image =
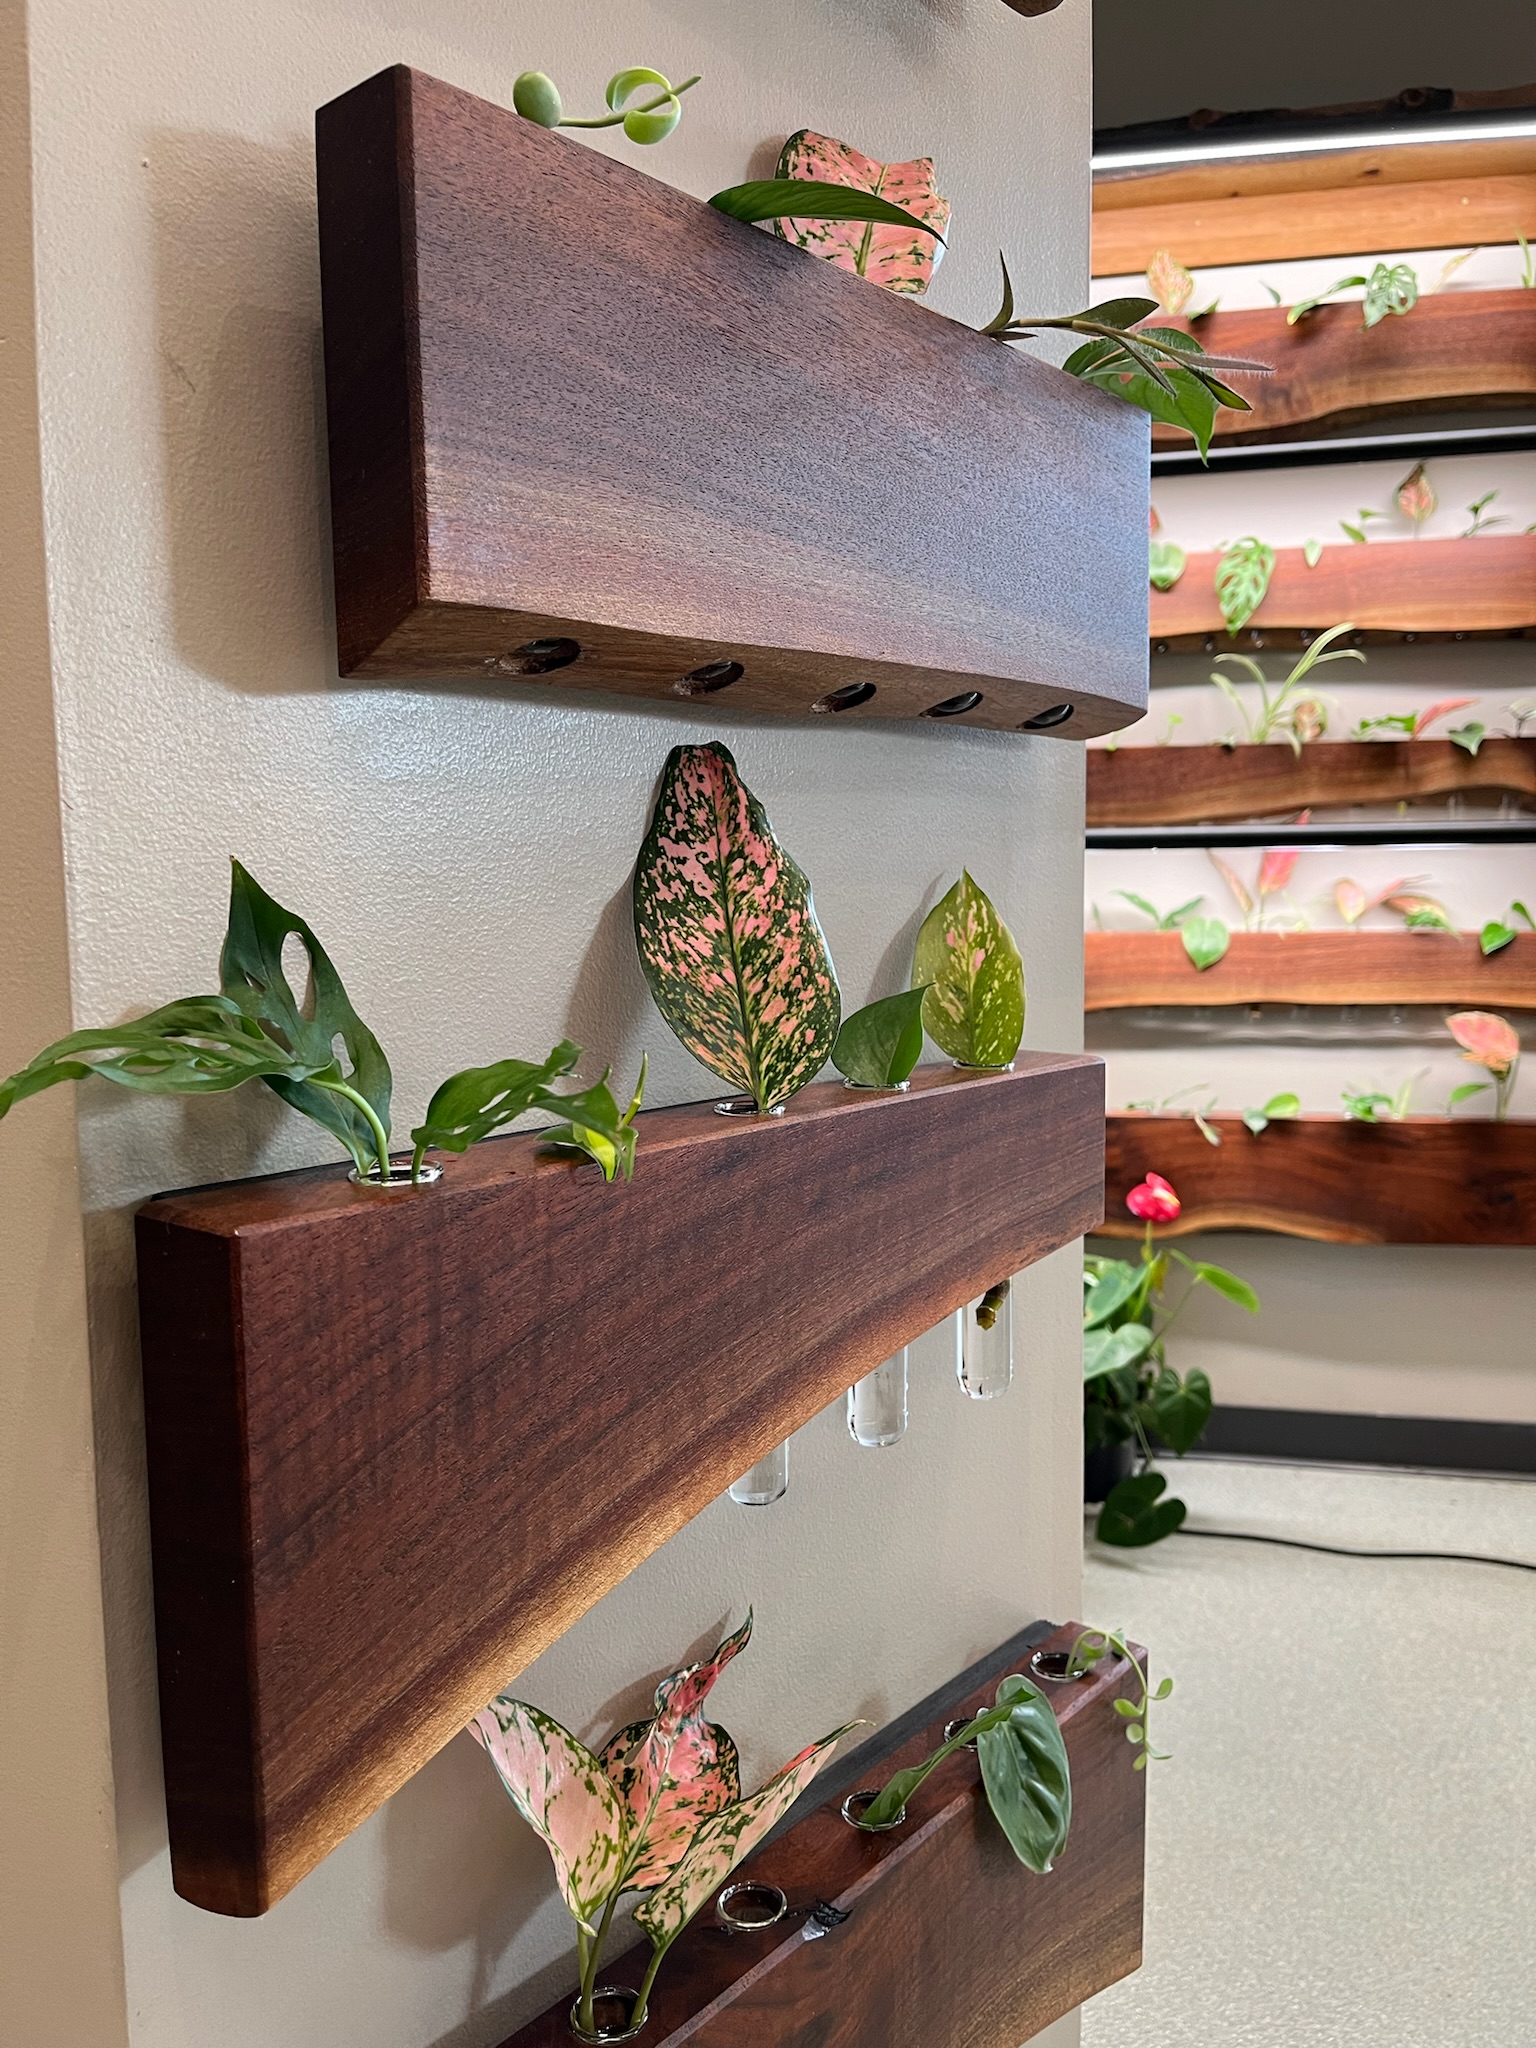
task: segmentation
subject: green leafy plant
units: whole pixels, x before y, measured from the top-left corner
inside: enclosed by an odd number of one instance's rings
[[[1306,566],[1310,569],[1315,568],[1321,558],[1323,547],[1322,541],[1316,538],[1309,538],[1303,544],[1303,556]]]
[[[1518,917],[1529,930],[1536,931],[1536,925],[1528,908],[1521,900],[1514,900],[1504,918],[1487,921],[1480,932],[1480,948],[1484,955],[1490,955],[1511,944],[1517,935],[1516,929],[1511,920]]]
[[[1510,523],[1504,515],[1488,515],[1487,509],[1501,493],[1496,489],[1487,492],[1470,504],[1467,509],[1470,522],[1460,537],[1471,538],[1497,525]]]
[[[1150,919],[1157,930],[1166,931],[1178,929],[1183,923],[1206,899],[1200,895],[1167,913],[1160,913],[1149,900],[1132,891],[1118,890],[1116,894]]]
[[[338,1139],[363,1180],[390,1180],[391,1069],[379,1042],[355,1012],[334,964],[306,921],[275,902],[238,861],[232,863],[229,918],[220,961],[221,994],[182,999],[124,1025],[77,1032],[53,1044],[0,1086],[0,1114],[49,1086],[96,1076],[143,1094],[189,1095],[222,1092],[260,1078],[288,1105]],[[576,1115],[589,1142],[580,1144],[612,1180],[614,1167],[601,1148],[621,1145],[620,1115],[604,1081],[578,1093],[558,1094],[552,1083],[573,1073],[582,1049],[565,1040],[539,1065],[514,1060],[452,1076],[437,1092],[415,1139],[410,1180],[419,1181],[425,1151],[433,1146],[459,1151],[529,1109]],[[288,940],[297,940],[307,959],[309,989],[294,990],[283,961]],[[632,1163],[635,1135],[630,1131],[624,1165]]]
[[[932,226],[885,198],[847,185],[806,180],[775,179],[747,182],[714,194],[708,202],[717,211],[746,224],[811,220],[829,222],[866,223],[931,237],[940,245],[943,239]],[[782,238],[797,240],[792,231]]]
[[[1229,544],[1220,555],[1215,572],[1215,585],[1218,604],[1230,635],[1235,635],[1252,617],[1267,593],[1275,565],[1274,549],[1255,535],[1247,535]]]
[[[1218,407],[1250,412],[1251,404],[1222,380],[1226,374],[1269,374],[1270,365],[1208,354],[1194,337],[1179,329],[1141,325],[1159,309],[1155,300],[1131,297],[1103,302],[1072,315],[1018,318],[1006,261],[1002,261],[1002,306],[981,331],[1008,343],[1033,338],[1041,331],[1063,331],[1088,337],[1062,366],[1065,371],[1149,412],[1154,419],[1190,432],[1203,458],[1208,452]]]
[[[1224,958],[1230,946],[1230,929],[1224,921],[1215,917],[1188,917],[1179,929],[1185,952],[1197,971],[1207,971]]]
[[[1127,1739],[1140,1750],[1132,1769],[1144,1770],[1149,1760],[1169,1761],[1168,1754],[1151,1749],[1149,1738],[1150,1706],[1170,1698],[1174,1688],[1172,1677],[1164,1676],[1154,1693],[1150,1688],[1149,1672],[1127,1641],[1123,1631],[1085,1630],[1073,1645],[1067,1657],[1067,1675],[1073,1678],[1087,1674],[1108,1654],[1130,1664],[1140,1691],[1139,1700],[1115,1699],[1114,1711],[1127,1722]]]
[[[1363,324],[1369,330],[1389,315],[1406,315],[1417,303],[1421,291],[1416,271],[1407,262],[1394,265],[1378,262],[1369,274],[1356,274],[1345,277],[1314,297],[1292,306],[1287,314],[1287,325],[1295,325],[1343,291],[1364,288]]]
[[[1284,740],[1298,756],[1303,744],[1327,731],[1328,715],[1326,703],[1311,693],[1302,693],[1301,686],[1313,669],[1326,663],[1347,659],[1363,662],[1366,658],[1360,650],[1334,647],[1333,642],[1354,628],[1346,621],[1315,637],[1286,677],[1273,691],[1262,667],[1249,656],[1229,651],[1217,656],[1218,667],[1209,680],[1227,698],[1241,719],[1248,744],[1263,744],[1277,737]],[[1234,665],[1257,685],[1258,702],[1252,709],[1232,679],[1220,670],[1223,663]]]
[[[637,1995],[631,2025],[643,2025],[656,1976],[672,1944],[743,1858],[772,1830],[856,1722],[846,1724],[800,1753],[754,1795],[742,1797],[737,1746],[723,1729],[704,1720],[703,1706],[718,1675],[751,1638],[752,1616],[704,1662],[676,1671],[656,1689],[653,1717],[620,1730],[596,1753],[547,1714],[503,1693],[469,1723],[469,1731],[486,1750],[515,1806],[549,1850],[563,1902],[576,1923],[579,1978],[577,2014],[584,2033],[596,2033],[594,2000],[601,1957],[620,1899],[631,1892],[645,1894],[634,1916],[652,1943],[652,1956]]]
[[[1362,718],[1348,737],[1357,740],[1420,738],[1436,723],[1458,710],[1466,708],[1477,701],[1473,696],[1454,699],[1440,700],[1418,712],[1387,714]]]
[[[1167,1481],[1155,1468],[1154,1438],[1182,1457],[1202,1435],[1213,1406],[1209,1378],[1197,1369],[1182,1377],[1167,1363],[1166,1336],[1198,1289],[1207,1286],[1250,1313],[1258,1312],[1258,1299],[1250,1285],[1225,1269],[1155,1245],[1155,1225],[1177,1221],[1182,1209],[1177,1194],[1163,1176],[1151,1173],[1126,1195],[1126,1208],[1146,1226],[1139,1263],[1091,1255],[1084,1260],[1085,1450],[1131,1441],[1138,1447],[1143,1469],[1113,1488],[1101,1509],[1096,1532],[1102,1542],[1129,1549],[1159,1541],[1182,1523],[1186,1510],[1183,1502],[1163,1499]],[[1188,1278],[1178,1300],[1170,1308],[1164,1292],[1175,1269]]]
[[[812,1079],[830,1058],[842,1021],[838,985],[806,877],[776,839],[762,806],[741,780],[732,754],[720,743],[673,748],[665,764],[650,827],[639,854],[633,884],[634,928],[640,962],[662,1017],[700,1062],[768,1113]]]
[[[863,1087],[892,1088],[906,1082],[917,1063],[924,1043],[923,1006],[927,985],[923,984],[866,1006],[844,1020],[832,1051],[833,1062],[846,1078]]]
[[[1292,1091],[1284,1091],[1271,1096],[1262,1107],[1245,1110],[1242,1116],[1243,1123],[1253,1135],[1259,1136],[1272,1122],[1295,1119],[1300,1113],[1301,1106],[1299,1096]]]
[[[1414,1089],[1426,1070],[1422,1070],[1403,1082],[1395,1093],[1390,1094],[1377,1090],[1361,1090],[1349,1085],[1342,1093],[1346,1120],[1375,1123],[1403,1120],[1408,1114]]]
[[[1216,1091],[1204,1082],[1191,1084],[1161,1099],[1148,1099],[1129,1102],[1126,1106],[1128,1111],[1159,1115],[1173,1115],[1191,1119],[1207,1143],[1218,1148],[1222,1142],[1222,1136],[1208,1120],[1216,1102]],[[1186,1103],[1183,1098],[1198,1093],[1206,1098],[1198,1107]]]
[[[1154,507],[1150,515],[1151,529],[1149,544],[1149,583],[1160,591],[1166,591],[1174,587],[1183,575],[1187,560],[1185,551],[1176,544],[1161,537],[1161,521]]]
[[[789,137],[780,153],[775,182],[792,187],[813,186],[818,195],[844,189],[887,203],[903,217],[897,221],[868,214],[832,216],[815,204],[808,211],[797,193],[788,206],[772,217],[775,235],[895,292],[919,296],[927,290],[943,253],[943,237],[950,220],[950,203],[937,194],[933,161],[926,157],[899,164],[884,164],[831,137],[804,129]]]
[[[863,1829],[880,1830],[900,1823],[910,1800],[931,1774],[950,1757],[974,1742],[988,1805],[1019,1861],[1038,1874],[1048,1873],[1067,1843],[1071,1819],[1070,1766],[1058,1722],[1042,1691],[1019,1673],[1001,1680],[994,1705],[971,1718],[918,1765],[897,1771],[853,1823]]]
[[[1536,288],[1536,259],[1525,236],[1517,235],[1517,241],[1522,255],[1522,268],[1520,280],[1520,286],[1525,289]]]
[[[558,88],[547,74],[530,70],[517,75],[513,89],[513,105],[518,114],[539,126],[596,129],[622,126],[628,139],[643,146],[659,143],[674,131],[682,115],[681,95],[701,81],[698,73],[674,87],[661,72],[647,67],[631,67],[613,74],[604,93],[609,112],[596,118],[566,117]],[[636,104],[636,94],[647,95]]]
[[[923,921],[916,940],[911,987],[924,989],[921,1017],[930,1038],[960,1066],[1004,1069],[1013,1062],[1022,1039],[1025,1014],[1025,987],[1022,960],[1012,934],[985,893],[966,871]]]

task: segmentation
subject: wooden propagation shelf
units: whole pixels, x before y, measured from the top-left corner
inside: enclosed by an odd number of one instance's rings
[[[1236,1116],[1211,1117],[1223,1144],[1212,1148],[1189,1118],[1122,1112],[1109,1116],[1106,1155],[1106,1222],[1100,1235],[1139,1238],[1145,1227],[1124,1212],[1124,1194],[1152,1169],[1171,1181],[1183,1205],[1176,1223],[1158,1228],[1164,1236],[1240,1227],[1340,1243],[1536,1245],[1536,1122],[1417,1115],[1398,1122],[1370,1124],[1315,1114],[1273,1123],[1256,1138]]]
[[[1016,2048],[1091,1995],[1139,1968],[1142,1951],[1145,1786],[1112,1701],[1128,1692],[1126,1666],[1114,1661],[1071,1685],[1044,1685],[1062,1725],[1072,1771],[1072,1827],[1067,1846],[1050,1875],[1039,1878],[1019,1865],[987,1807],[975,1758],[962,1752],[941,1766],[909,1803],[907,1821],[890,1834],[861,1835],[840,1817],[841,1800],[853,1789],[880,1786],[893,1771],[920,1761],[941,1739],[945,1723],[991,1704],[1003,1674],[1031,1671],[1031,1649],[1068,1649],[1080,1631],[1073,1625],[1029,1629],[813,1784],[785,1827],[743,1863],[735,1879],[778,1886],[790,1902],[786,1919],[763,1932],[728,1935],[713,1925],[711,1908],[681,1937],[660,1974],[643,2040],[662,2048],[768,2048],[768,2043],[845,2048]],[[569,1992],[501,2048],[569,2048]],[[820,1940],[804,1940],[806,1910],[823,1901],[849,1916]],[[644,1945],[603,1970],[604,1980],[634,1988],[650,1955]]]
[[[1363,147],[1221,161],[1152,170],[1099,173],[1094,179],[1092,267],[1095,279],[1142,272],[1157,250],[1167,248],[1187,267],[1214,267],[1311,257],[1515,242],[1536,216],[1536,136]]]
[[[173,1879],[183,1897],[225,1914],[263,1913],[564,1630],[754,1463],[873,1366],[985,1288],[1093,1227],[1102,1191],[1103,1071],[1083,1055],[1028,1054],[1006,1075],[919,1068],[905,1097],[813,1084],[777,1119],[720,1117],[709,1103],[643,1113],[634,1182],[614,1185],[516,1135],[447,1159],[435,1187],[370,1192],[329,1168],[159,1198],[140,1211],[137,1228],[162,1726]],[[1020,1158],[1048,1159],[1048,1173],[1020,1174]]]
[[[1277,548],[1274,572],[1264,599],[1238,637],[1229,636],[1217,602],[1214,579],[1219,557],[1216,553],[1191,553],[1179,582],[1169,591],[1150,590],[1149,629],[1157,648],[1199,647],[1213,639],[1216,651],[1246,649],[1255,635],[1276,646],[1348,621],[1366,635],[1463,638],[1481,634],[1522,634],[1536,627],[1536,533],[1436,540],[1326,544],[1315,567],[1308,567],[1302,548]]]
[[[1233,932],[1227,955],[1210,969],[1195,969],[1177,932],[1090,932],[1085,935],[1085,1007],[1089,1011],[1142,1007],[1278,1003],[1308,1005],[1441,1005],[1484,1009],[1536,1008],[1536,935],[1523,934],[1492,955],[1482,955],[1476,934],[1381,930],[1328,930],[1285,933]]]
[[[1087,824],[1091,827],[1228,822],[1313,809],[1388,804],[1456,795],[1536,797],[1536,739],[1496,738],[1483,741],[1475,756],[1448,740],[1312,743],[1295,754],[1288,745],[1131,746],[1087,751]]]
[[[322,107],[317,122],[321,258],[339,661],[348,677],[512,679],[796,717],[953,718],[964,724],[1085,736],[1128,724],[1146,703],[1144,599],[1148,424],[1144,415],[1051,367],[745,225],[597,150],[402,66]]]
[[[1380,418],[1426,411],[1528,405],[1536,398],[1536,291],[1518,289],[1450,292],[1424,297],[1410,313],[1364,328],[1358,303],[1327,304],[1290,327],[1284,306],[1213,313],[1192,328],[1206,351],[1268,363],[1274,375],[1245,381],[1243,393],[1254,409],[1249,413],[1221,412],[1216,440],[1230,444],[1293,438],[1360,427]],[[1153,426],[1154,447],[1188,445],[1175,429]]]

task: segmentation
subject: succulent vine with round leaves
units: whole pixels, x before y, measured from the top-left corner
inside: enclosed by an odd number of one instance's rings
[[[666,139],[678,125],[682,114],[681,95],[701,81],[697,73],[674,87],[662,72],[648,67],[629,67],[611,76],[604,95],[609,110],[604,116],[583,118],[565,116],[560,90],[547,74],[530,69],[519,74],[513,85],[513,109],[530,122],[550,129],[561,127],[597,129],[622,126],[627,139],[641,145],[654,145]]]

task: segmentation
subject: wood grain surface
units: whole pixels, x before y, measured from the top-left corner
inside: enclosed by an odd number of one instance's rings
[[[1090,932],[1085,935],[1085,1008],[1090,1011],[1136,1007],[1274,1003],[1343,1005],[1420,1004],[1486,1008],[1536,1008],[1536,935],[1523,934],[1491,956],[1482,955],[1476,934],[1357,929],[1275,933],[1233,932],[1227,956],[1206,971],[1194,968],[1177,932]]]
[[[814,1786],[785,1829],[745,1862],[738,1875],[782,1888],[796,1917],[760,1934],[725,1935],[706,1914],[686,1932],[663,1965],[643,2041],[656,2048],[864,2048],[1015,2048],[1097,1991],[1139,1968],[1142,1950],[1145,1785],[1111,1701],[1130,1689],[1118,1662],[1070,1686],[1047,1687],[1062,1726],[1072,1769],[1073,1813],[1069,1844],[1049,1876],[1036,1876],[1019,1865],[987,1807],[974,1757],[962,1753],[946,1762],[912,1799],[904,1826],[884,1835],[862,1835],[841,1819],[842,1779],[833,1798]],[[876,1786],[938,1745],[945,1721],[991,1704],[1001,1675],[1029,1668],[1028,1650],[1007,1646],[972,1690],[935,1707],[921,1731],[892,1744],[879,1737],[860,1753],[868,1765],[856,1784]],[[570,2048],[568,1993],[501,2048]],[[803,1940],[803,1908],[824,1900],[851,1916],[822,1940]],[[606,1981],[637,1985],[650,1952],[643,1945],[602,1972]],[[1036,1634],[1044,1647],[1068,1648],[1080,1630],[1076,1623]]]
[[[1091,827],[1224,822],[1290,814],[1302,810],[1404,802],[1441,796],[1506,793],[1536,799],[1536,739],[1485,739],[1475,756],[1449,740],[1313,743],[1297,754],[1287,745],[1130,746],[1087,750],[1087,823]]]
[[[318,114],[319,198],[339,659],[344,675],[533,683],[805,718],[842,689],[827,718],[934,716],[1007,729],[1068,704],[1064,738],[1123,726],[1146,704],[1143,622],[1148,425],[1144,415],[1038,361],[735,221],[634,167],[402,66],[354,89]]]
[[[1266,596],[1241,634],[1229,637],[1217,602],[1214,583],[1218,554],[1190,553],[1183,576],[1170,591],[1150,591],[1149,624],[1153,642],[1173,645],[1215,637],[1216,649],[1248,650],[1253,633],[1272,634],[1275,629],[1314,632],[1348,621],[1363,631],[1465,635],[1536,628],[1536,533],[1352,544],[1345,540],[1327,543],[1315,567],[1308,568],[1301,548],[1277,548],[1275,568]]]
[[[1099,1236],[1140,1238],[1145,1226],[1125,1214],[1124,1195],[1152,1169],[1172,1183],[1183,1206],[1176,1223],[1158,1228],[1161,1235],[1184,1236],[1198,1231],[1242,1228],[1339,1243],[1536,1245],[1536,1122],[1423,1116],[1377,1125],[1313,1114],[1272,1124],[1256,1138],[1236,1116],[1210,1117],[1224,1142],[1212,1148],[1190,1119],[1121,1112],[1108,1117],[1105,1221]]]
[[[907,1097],[814,1083],[779,1120],[723,1118],[708,1103],[642,1113],[636,1178],[617,1186],[517,1135],[444,1160],[442,1182],[416,1190],[365,1191],[331,1168],[161,1197],[139,1212],[138,1247],[163,1745],[174,1884],[192,1902],[233,1915],[264,1912],[546,1646],[743,1472],[873,1366],[979,1292],[1094,1225],[1102,1186],[1102,1069],[1083,1055],[1025,1054],[1007,1075],[920,1067]]]
[[[1529,404],[1536,395],[1536,290],[1454,291],[1426,297],[1406,316],[1391,316],[1367,330],[1358,303],[1327,304],[1290,327],[1284,306],[1213,313],[1192,328],[1208,352],[1268,363],[1272,377],[1239,379],[1252,412],[1222,411],[1216,439],[1231,446],[1361,427],[1383,416]],[[1153,426],[1154,447],[1188,445],[1175,429]]]

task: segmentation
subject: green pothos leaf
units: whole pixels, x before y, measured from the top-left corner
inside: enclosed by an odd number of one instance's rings
[[[917,937],[912,975],[913,989],[926,985],[921,1016],[928,1033],[942,1050],[964,1066],[1002,1068],[1012,1063],[1022,1038],[1025,1013],[1025,989],[1022,961],[1016,944],[991,902],[967,872],[925,919]]]
[[[1231,932],[1223,920],[1213,917],[1190,917],[1181,926],[1181,939],[1188,957],[1198,971],[1205,971],[1217,964],[1228,952]]]
[[[924,1040],[923,1017],[924,986],[919,986],[865,1006],[844,1020],[833,1049],[833,1062],[848,1079],[865,1086],[890,1088],[908,1079],[920,1056]]]
[[[1136,1474],[1116,1485],[1105,1500],[1095,1527],[1098,1540],[1116,1548],[1144,1548],[1167,1537],[1180,1527],[1187,1516],[1187,1505],[1179,1499],[1162,1499],[1168,1483],[1161,1473],[1150,1470]]]
[[[775,838],[762,806],[742,782],[730,751],[714,743],[673,748],[664,767],[656,805],[634,876],[634,928],[641,965],[664,1020],[696,1059],[767,1111],[806,1084],[830,1058],[841,1018],[838,984],[805,876]]]
[[[1040,1690],[1020,1674],[1004,1677],[997,1693],[998,1705],[1012,1708],[1005,1720],[977,1732],[978,1761],[991,1810],[1020,1861],[1033,1872],[1047,1874],[1068,1840],[1072,1807],[1070,1769],[1062,1733],[1050,1705]]]

